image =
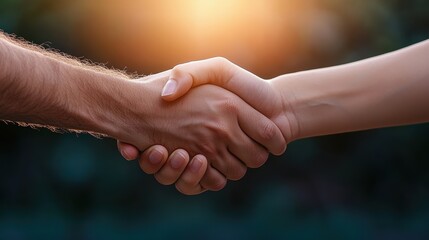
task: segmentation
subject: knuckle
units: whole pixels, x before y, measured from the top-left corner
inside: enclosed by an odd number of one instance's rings
[[[220,56],[212,58],[212,61],[214,61],[214,63],[220,66],[228,66],[231,62],[227,59],[225,57],[221,57]]]
[[[242,179],[245,175],[247,171],[247,168],[243,166],[241,166],[229,170],[228,175],[228,179],[235,181]]]
[[[262,151],[262,150],[259,152],[254,154],[254,156],[255,156],[253,160],[249,162],[248,167],[253,168],[258,168],[265,164],[268,159],[269,153],[266,151]]]
[[[219,81],[224,84],[230,80],[232,71],[234,64],[230,61],[227,59],[223,57],[216,57],[209,60],[212,61],[213,65],[216,66],[217,71],[213,72],[213,77]]]
[[[170,179],[161,174],[154,174],[155,179],[161,184],[166,186],[171,185],[175,183],[174,179]]]
[[[177,65],[174,67],[173,68],[171,71],[172,74],[176,74],[181,73],[184,66],[183,64],[178,64],[180,65]]]
[[[216,135],[222,140],[229,139],[230,135],[230,131],[225,127],[224,127],[220,124],[219,124],[216,130]]]
[[[187,68],[185,64],[180,64],[173,67],[173,69],[171,71],[171,75],[170,75],[173,79],[181,81],[182,78],[182,81],[184,77],[189,76],[192,78],[192,76]]]
[[[231,114],[239,112],[238,111],[238,107],[234,100],[230,98],[225,99],[225,101],[222,101],[220,105],[221,111],[227,114]]]
[[[277,129],[277,127],[271,122],[266,122],[261,129],[262,130],[260,134],[261,134],[262,140],[267,141],[271,140],[275,137]]]
[[[205,140],[204,142],[203,140],[199,146],[199,148],[201,152],[201,154],[209,158],[213,158],[214,157],[217,155],[217,150],[213,142]]]

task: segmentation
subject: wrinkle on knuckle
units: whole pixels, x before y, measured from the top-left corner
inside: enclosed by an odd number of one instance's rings
[[[227,67],[232,63],[229,60],[224,57],[223,57],[217,56],[219,57],[215,57],[210,60],[213,61],[214,64],[218,66],[222,69]]]
[[[253,162],[252,160],[248,166],[248,167],[253,168],[258,168],[265,164],[268,159],[269,153],[266,151],[262,151],[260,152],[255,154],[254,156]]]
[[[238,107],[235,101],[231,98],[226,98],[225,100],[221,102],[219,107],[220,107],[221,112],[225,114],[237,114],[238,112]]]
[[[263,141],[268,141],[272,140],[275,136],[276,135],[277,127],[271,122],[265,122],[263,126],[260,133]]]
[[[230,131],[228,131],[228,129],[222,125],[220,125],[216,128],[215,132],[216,130],[216,135],[217,135],[219,139],[224,140],[229,139],[230,137]]]
[[[219,64],[230,62],[224,57],[218,56],[213,58],[212,59],[212,60]]]
[[[220,118],[215,118],[217,119],[211,119],[210,123],[207,123],[206,128],[209,129],[211,136],[218,140],[219,141],[223,141],[227,140],[231,138],[231,131],[229,127],[228,128],[228,124],[224,119]]]
[[[184,64],[179,64],[174,67],[173,68],[171,71],[171,72],[173,75],[182,73],[183,70],[182,70],[184,66],[182,65]]]
[[[217,149],[215,143],[207,138],[208,139],[203,139],[199,142],[198,147],[199,153],[205,156],[210,159],[214,158],[217,154]]]

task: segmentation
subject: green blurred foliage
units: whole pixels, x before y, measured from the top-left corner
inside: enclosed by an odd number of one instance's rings
[[[229,183],[224,191],[191,197],[182,196],[172,187],[161,186],[151,177],[140,172],[137,163],[122,160],[112,139],[99,140],[87,135],[60,134],[18,127],[11,124],[0,124],[0,239],[168,239],[172,238],[213,239],[429,239],[429,125],[425,124],[322,137],[298,141],[290,144],[284,156],[271,158],[263,168],[250,171],[242,181]],[[297,57],[285,56],[281,65],[271,75],[344,63],[388,52],[428,38],[429,20],[429,2],[422,0],[401,1],[397,0],[360,1],[344,0],[310,1],[321,6],[341,26],[341,31],[315,26],[297,31],[300,44]],[[0,29],[39,44],[45,44],[75,56],[84,56],[94,60],[108,61],[93,53],[81,48],[74,34],[80,23],[80,17],[85,10],[85,1],[47,0],[0,0]],[[158,71],[141,66],[137,71],[148,73]],[[113,67],[121,67],[127,63],[119,63]]]

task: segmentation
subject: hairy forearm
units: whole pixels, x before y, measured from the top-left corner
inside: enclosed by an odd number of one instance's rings
[[[282,91],[284,101],[288,103],[286,112],[292,111],[297,120],[297,124],[295,136],[299,138],[391,126],[424,122],[429,121],[429,40],[422,43],[388,54],[358,62],[341,66],[304,72],[281,76],[273,80],[274,84],[279,86]]]
[[[121,104],[127,104],[122,101],[122,95],[129,91],[127,89],[131,83],[124,74],[117,72],[87,65],[76,60],[23,43],[14,40],[4,35],[0,35],[0,119],[56,128],[94,132],[114,136],[118,129],[121,112]]]

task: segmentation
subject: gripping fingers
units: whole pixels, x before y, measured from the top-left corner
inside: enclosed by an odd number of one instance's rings
[[[203,178],[200,183],[203,188],[212,191],[218,191],[222,189],[226,186],[227,180],[221,173],[210,165],[208,165],[206,172],[203,177]]]
[[[166,163],[159,171],[154,174],[154,176],[158,182],[164,185],[170,185],[176,182],[182,174],[189,162],[189,156],[187,152],[185,150],[181,149],[176,149],[170,156],[167,161],[167,165]]]
[[[257,143],[248,138],[245,134],[241,133],[244,136],[239,136],[239,134],[234,135],[236,138],[233,143],[228,146],[228,150],[235,156],[243,162],[247,167],[252,168],[256,168],[260,167],[267,161],[269,154],[267,150]]]
[[[140,157],[139,162],[140,167],[145,173],[149,174],[153,174],[159,171],[161,168],[165,163],[168,157],[168,152],[166,148],[160,145],[156,145],[149,148],[142,153]]]
[[[211,165],[224,175],[227,179],[236,181],[237,180],[241,179],[246,174],[247,170],[247,169],[246,165],[227,150],[226,149],[225,153],[221,154],[216,161],[212,160]]]
[[[122,157],[129,161],[137,159],[140,153],[138,149],[134,146],[130,144],[125,143],[120,141],[117,141],[117,146],[120,153],[121,153]]]
[[[238,122],[241,128],[248,136],[267,148],[271,153],[278,155],[282,154],[285,150],[286,142],[281,131],[278,126],[265,116],[248,105],[243,102],[238,104],[241,106],[238,110]]]
[[[191,161],[185,170],[176,183],[176,189],[180,192],[187,195],[194,195],[199,194],[207,190],[200,184],[200,182],[204,175],[207,169],[208,164],[206,158],[202,155],[196,155]]]

